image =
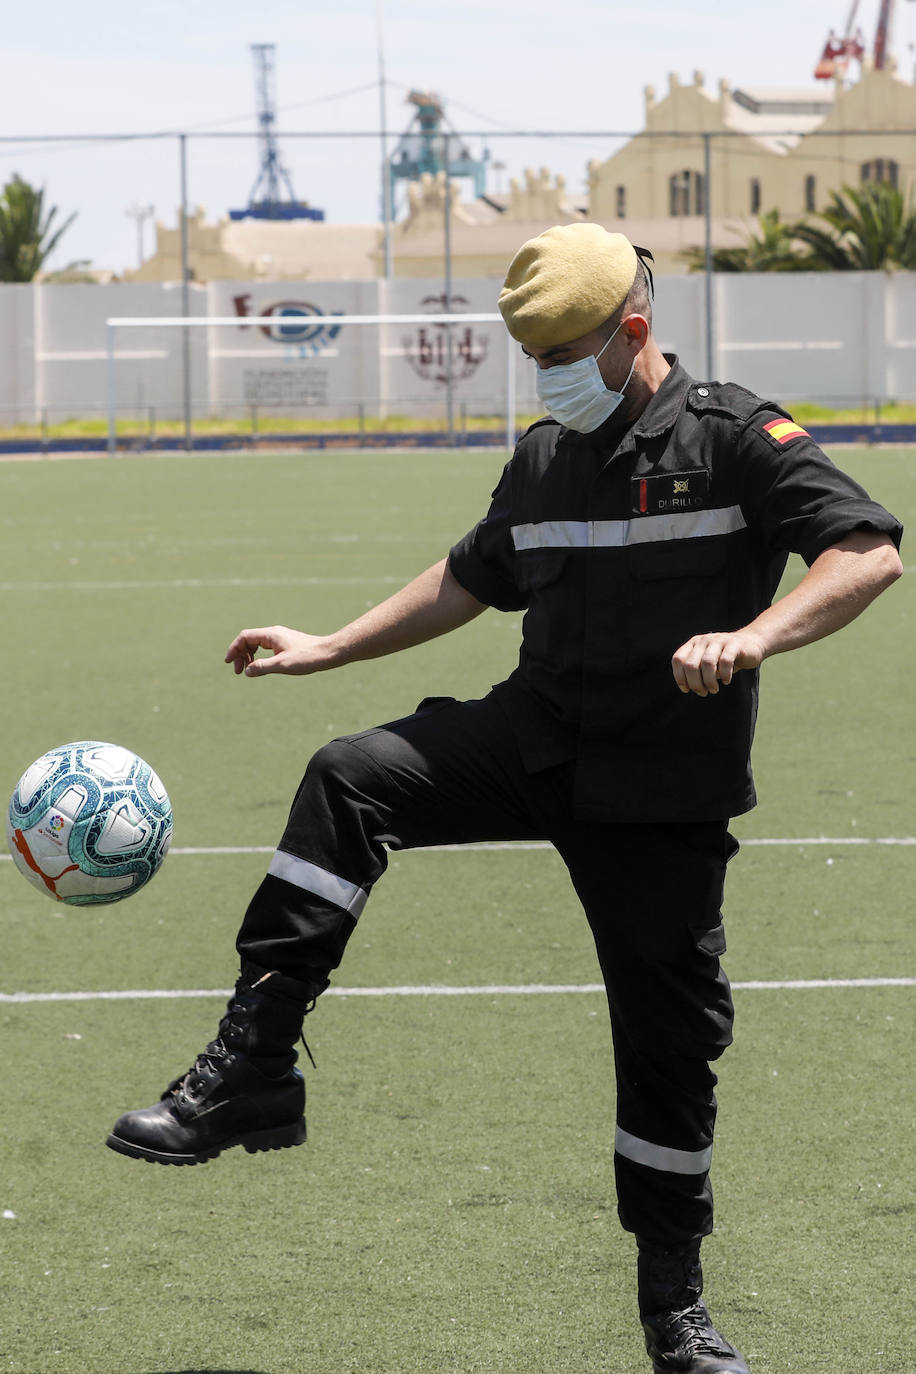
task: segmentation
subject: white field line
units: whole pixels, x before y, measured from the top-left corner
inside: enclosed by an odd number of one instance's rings
[[[916,846],[916,836],[888,837],[821,837],[771,837],[747,838],[740,840],[741,847],[750,846]],[[547,840],[528,841],[482,841],[463,844],[441,844],[406,850],[391,850],[394,854],[407,853],[411,854],[463,852],[508,851],[551,851],[554,846]],[[170,854],[183,855],[229,855],[263,853],[272,855],[276,846],[231,846],[227,847],[179,847],[169,850]]]
[[[605,990],[601,983],[579,984],[495,984],[458,986],[450,985],[397,985],[377,987],[331,987],[322,997],[352,998],[508,996],[603,994]],[[0,1004],[70,1003],[76,1002],[199,999],[211,998],[225,1000],[232,995],[231,989],[141,989],[34,993],[22,992],[0,993]],[[730,986],[737,991],[798,991],[848,989],[869,989],[889,987],[916,987],[916,977],[880,978],[785,980],[734,982]]]
[[[779,846],[790,845],[807,846],[867,846],[872,845],[895,846],[916,846],[916,836],[892,837],[826,837],[822,836],[802,838],[781,837],[775,838],[744,838],[739,841],[741,847],[750,846]]]
[[[274,554],[282,545],[300,554],[305,549],[312,551],[320,545],[346,545],[352,547],[361,547],[372,544],[403,546],[410,543],[428,543],[433,536],[429,533],[369,531],[336,532],[315,529],[281,536],[245,535],[194,537],[192,549],[196,552],[209,549],[228,549],[236,554],[240,548],[253,548],[263,551],[268,547]],[[87,538],[72,538],[68,540],[68,548],[72,553],[89,551],[95,553],[109,552],[117,556],[123,547],[123,539],[97,537]]]
[[[816,846],[825,847],[909,847],[916,846],[916,836],[854,837],[819,837],[750,837],[740,840],[741,847],[763,846],[794,847]],[[488,841],[453,844],[432,845],[403,851],[393,849],[394,854],[406,853],[410,854],[518,851],[550,851],[554,846],[548,841]],[[172,847],[168,856],[233,856],[253,854],[274,854],[276,846],[254,845],[250,846],[196,846]],[[11,861],[11,854],[0,854],[0,862]]]
[[[354,997],[427,996],[485,996],[599,993],[605,991],[602,984],[531,984],[515,985],[493,984],[476,986],[439,985],[341,988],[330,988],[325,996]],[[14,1003],[203,998],[229,998],[230,989],[191,989],[187,990],[141,990],[51,993],[0,993],[0,1004]],[[790,980],[733,982],[734,990],[803,990],[841,988],[916,987],[916,977]],[[843,838],[816,837],[803,839],[787,838],[744,839],[746,845],[915,845],[916,837]],[[452,846],[430,846],[425,852],[456,852],[476,850],[548,850],[553,847],[547,842],[493,842]],[[170,852],[183,855],[273,853],[271,846],[178,848]],[[0,855],[0,860],[8,860],[10,855]]]

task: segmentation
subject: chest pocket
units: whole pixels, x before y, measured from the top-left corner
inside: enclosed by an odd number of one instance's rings
[[[627,561],[632,576],[640,580],[653,581],[666,578],[697,577],[714,577],[726,568],[727,552],[722,539],[712,538],[663,540],[631,545],[627,552]]]
[[[735,628],[726,623],[728,614],[728,551],[722,538],[669,540],[635,545],[627,548],[627,566],[629,574],[629,658],[631,663],[668,658],[685,642],[696,634]]]
[[[517,556],[516,569],[516,579],[518,587],[524,592],[534,592],[547,587],[559,580],[569,559],[568,551],[560,549],[539,549],[521,553]]]

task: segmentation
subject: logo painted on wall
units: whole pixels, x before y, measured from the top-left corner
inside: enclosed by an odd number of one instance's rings
[[[250,317],[265,322],[258,325],[261,331],[271,342],[294,348],[304,357],[321,353],[340,333],[342,326],[323,323],[309,323],[310,317],[343,314],[343,311],[328,311],[313,304],[301,301],[282,301],[274,303],[261,310],[259,316],[251,316],[249,293],[232,298],[236,314],[243,318]]]
[[[487,356],[488,338],[469,325],[461,325],[459,313],[454,326],[436,323],[418,326],[413,334],[402,339],[405,356],[410,365],[421,378],[438,386],[446,385],[448,381],[448,332],[452,335],[451,377],[454,383],[471,377]],[[433,314],[445,313],[447,298],[444,294],[424,297],[420,303],[420,309]],[[451,308],[457,311],[468,308],[469,302],[465,297],[452,295]]]

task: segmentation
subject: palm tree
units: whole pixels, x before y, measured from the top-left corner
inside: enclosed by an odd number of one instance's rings
[[[712,249],[711,265],[714,272],[818,271],[819,264],[813,262],[810,255],[799,251],[795,226],[782,221],[779,210],[773,209],[759,215],[759,233],[750,232],[743,246]],[[685,250],[682,256],[687,262],[691,271],[703,271],[705,267],[705,250],[701,246]]]
[[[822,226],[805,219],[793,226],[792,233],[797,240],[807,245],[811,258],[818,268],[836,271],[851,270],[887,270],[893,268],[916,269],[916,211],[897,188],[883,182],[866,182],[857,188],[844,186],[841,192],[832,191],[830,205],[815,217],[826,223]]]
[[[55,206],[44,212],[44,190],[37,190],[15,173],[0,193],[0,282],[28,282],[33,280],[76,217],[75,212],[52,232],[52,225],[58,212]],[[64,272],[85,264],[71,263]]]

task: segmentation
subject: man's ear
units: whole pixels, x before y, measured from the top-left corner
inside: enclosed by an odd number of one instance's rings
[[[651,331],[648,321],[644,316],[635,313],[626,317],[622,323],[621,330],[628,345],[637,344],[640,351],[648,340]]]

